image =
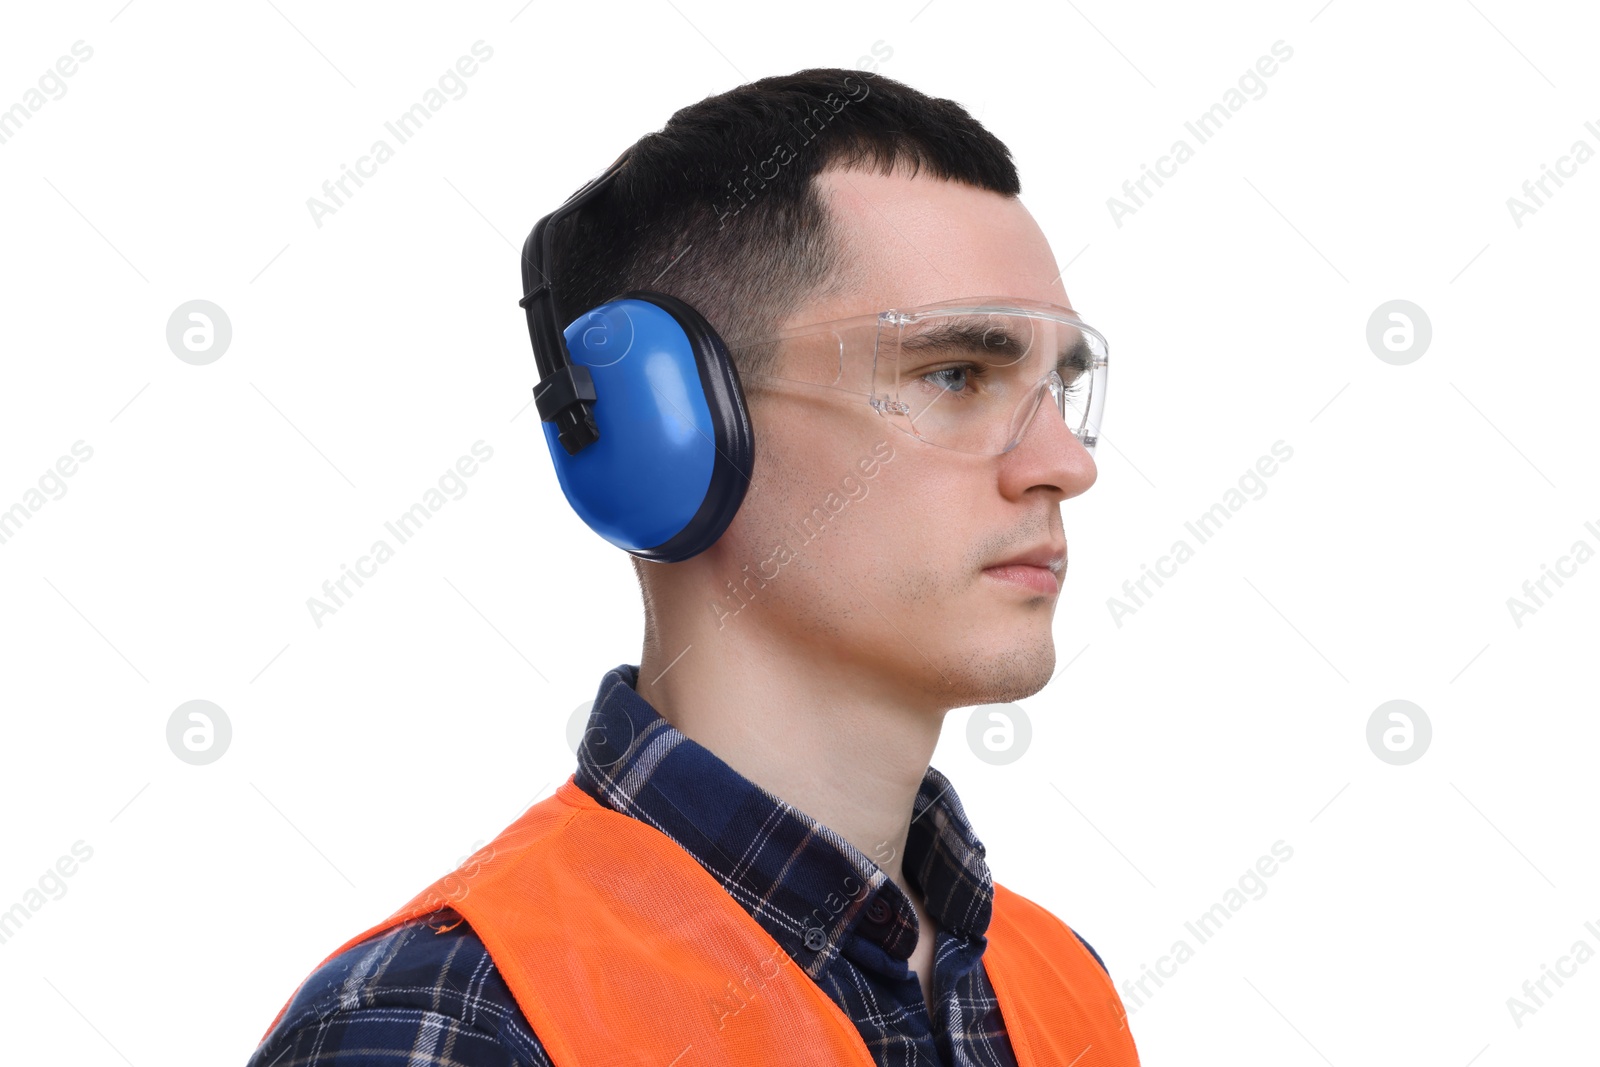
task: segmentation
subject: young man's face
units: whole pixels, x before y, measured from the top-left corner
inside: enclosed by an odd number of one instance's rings
[[[966,454],[927,444],[899,431],[858,396],[802,387],[747,387],[757,443],[753,482],[740,511],[717,547],[717,578],[742,583],[756,573],[768,581],[745,583],[748,604],[724,626],[756,623],[788,652],[812,657],[821,672],[843,663],[903,697],[912,692],[946,708],[1009,701],[1035,693],[1051,678],[1056,661],[1051,626],[1057,599],[984,573],[986,568],[1041,546],[1065,547],[1060,503],[1089,489],[1096,477],[1096,466],[1046,395],[1016,448],[1002,456]],[[1028,211],[1017,200],[937,178],[828,170],[817,181],[833,213],[847,269],[836,294],[798,308],[787,327],[962,297],[1000,295],[1069,305],[1052,250]]]

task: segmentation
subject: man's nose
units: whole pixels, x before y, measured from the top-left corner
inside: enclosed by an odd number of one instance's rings
[[[1082,412],[1068,401],[1064,416],[1059,398],[1064,387],[1058,374],[1053,371],[1045,381],[1037,404],[1022,431],[1021,438],[1008,457],[1014,461],[1012,474],[1029,483],[1015,482],[1011,488],[1022,491],[1038,484],[1051,484],[1061,491],[1064,499],[1081,494],[1092,486],[1097,477],[1097,465],[1080,438],[1068,424],[1069,419],[1076,425],[1082,421]]]

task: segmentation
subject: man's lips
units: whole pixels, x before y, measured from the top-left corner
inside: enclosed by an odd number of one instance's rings
[[[1067,562],[1067,547],[1065,543],[1045,543],[989,565],[990,568],[1014,565],[1028,566],[1045,569],[1058,576],[1064,572]]]
[[[1060,589],[1059,577],[1065,570],[1067,559],[1065,544],[1046,543],[985,568],[984,574],[1003,582],[1027,588],[1041,595],[1056,595]]]
[[[1024,587],[1042,595],[1057,595],[1060,589],[1059,582],[1055,574],[1048,568],[1023,565],[1007,565],[997,567],[985,568],[984,574],[1003,582]]]

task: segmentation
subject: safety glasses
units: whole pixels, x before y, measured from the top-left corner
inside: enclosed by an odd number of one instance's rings
[[[760,340],[729,345],[751,371],[741,371],[741,381],[760,389],[791,383],[863,397],[875,412],[906,434],[939,447],[970,454],[999,455],[1017,446],[1046,395],[1091,457],[1098,439],[1108,371],[1108,347],[1104,337],[1069,308],[1049,303],[1005,297],[973,297],[867,314],[789,329]]]

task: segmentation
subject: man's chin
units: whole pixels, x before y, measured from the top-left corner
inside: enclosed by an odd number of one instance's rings
[[[938,691],[951,707],[1007,703],[1033,696],[1045,688],[1055,674],[1056,656],[1053,640],[1047,630],[1037,641],[1024,638],[998,649],[977,650],[969,646],[968,650],[936,658],[940,670],[929,674]]]

